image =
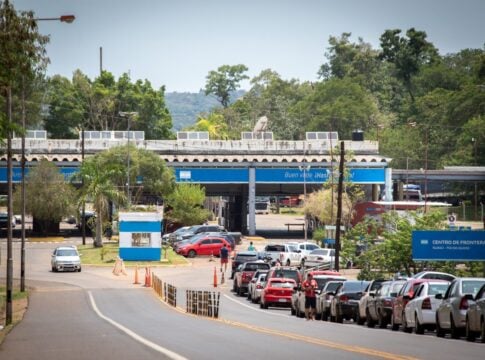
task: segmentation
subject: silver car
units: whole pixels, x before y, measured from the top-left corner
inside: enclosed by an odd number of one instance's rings
[[[466,324],[466,314],[469,306],[469,302],[474,298],[483,284],[485,284],[485,278],[457,278],[451,282],[444,296],[440,294],[435,295],[436,298],[442,300],[436,312],[436,333],[438,337],[444,337],[446,332],[450,332],[452,338],[459,338],[464,332]]]
[[[261,297],[261,293],[264,287],[265,287],[267,272],[269,271],[259,270],[257,271],[256,271],[248,286],[248,299],[252,301],[254,303],[259,303]]]
[[[470,302],[469,309],[466,316],[466,337],[468,341],[474,341],[479,334],[482,343],[485,343],[485,285],[483,285],[478,292],[473,302]]]
[[[316,312],[322,320],[327,321],[329,317],[330,311],[330,306],[333,295],[337,289],[346,279],[344,279],[337,281],[328,281],[317,296],[316,303]]]
[[[81,263],[80,256],[75,246],[62,246],[56,248],[53,253],[51,257],[51,266],[53,272],[62,271],[76,271],[81,272]]]

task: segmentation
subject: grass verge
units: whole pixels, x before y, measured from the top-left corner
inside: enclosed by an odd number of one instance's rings
[[[6,287],[0,287],[0,324],[2,327],[0,330],[0,345],[6,336],[9,332],[17,323],[21,321],[28,306],[28,292],[20,292],[20,288],[14,288],[12,296],[12,324],[5,326],[6,291]]]
[[[99,265],[112,266],[118,257],[119,253],[119,245],[111,243],[109,244],[104,244],[102,248],[97,248],[92,245],[81,245],[77,247],[81,255],[81,260],[83,265]],[[175,253],[171,247],[162,249],[162,256],[160,261],[124,261],[125,266],[146,265],[181,265],[188,264],[186,258]]]

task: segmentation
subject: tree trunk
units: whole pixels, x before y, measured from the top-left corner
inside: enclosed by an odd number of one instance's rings
[[[98,216],[96,218],[96,231],[95,238],[94,247],[101,247],[103,246],[102,239],[102,217],[101,212],[98,212]]]

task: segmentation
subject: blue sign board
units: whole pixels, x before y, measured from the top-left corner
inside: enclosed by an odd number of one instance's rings
[[[69,181],[72,176],[79,171],[78,167],[60,167],[59,172],[64,175],[66,181]],[[12,167],[12,180],[15,184],[21,182],[22,177],[21,174],[21,167]],[[7,167],[0,167],[0,182],[7,183]],[[25,171],[26,176],[28,175],[30,168],[26,166]]]
[[[313,168],[304,171],[297,168],[255,168],[256,179],[256,183],[291,184],[297,184],[309,183],[323,184],[330,178],[330,170],[325,168]],[[232,168],[175,168],[176,182],[210,183],[248,183],[249,179],[249,173],[248,169]],[[358,184],[385,184],[385,169],[360,169],[350,169],[348,181]]]
[[[412,252],[413,260],[422,260],[431,261],[435,260],[454,261],[485,261],[485,231],[481,230],[474,231],[413,231],[412,236]]]

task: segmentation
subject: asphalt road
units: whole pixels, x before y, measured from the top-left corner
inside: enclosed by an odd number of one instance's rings
[[[289,309],[274,309],[264,310],[231,292],[232,281],[227,279],[225,284],[217,288],[221,293],[220,320],[211,320],[188,315],[161,302],[152,290],[133,284],[133,269],[128,269],[128,276],[113,276],[110,268],[84,267],[82,273],[51,273],[49,264],[51,251],[57,244],[28,243],[27,248],[27,285],[32,288],[28,310],[23,321],[14,328],[0,347],[0,359],[133,359],[170,358],[211,359],[223,357],[234,359],[256,359],[271,358],[286,359],[305,358],[360,359],[364,358],[405,359],[482,359],[485,345],[462,340],[440,339],[430,333],[423,336],[379,329],[370,329],[350,323],[338,324],[316,321],[310,322],[291,316]],[[153,269],[156,275],[178,287],[179,304],[183,304],[185,289],[212,289],[213,271],[219,265],[205,257],[194,260],[191,266]],[[1,275],[5,264],[5,243],[2,239],[1,244]],[[14,243],[14,264],[18,264],[18,244]]]

